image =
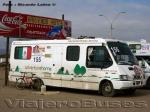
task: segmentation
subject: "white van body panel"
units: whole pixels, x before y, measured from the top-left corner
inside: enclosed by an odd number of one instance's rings
[[[129,65],[118,65],[115,61],[112,54],[107,45],[107,41],[110,41],[115,42],[119,40],[108,40],[99,38],[97,39],[81,39],[59,40],[45,40],[23,41],[14,41],[11,46],[10,67],[9,80],[15,82],[16,78],[20,77],[23,73],[29,73],[36,74],[36,77],[38,77],[43,81],[44,85],[49,86],[65,87],[69,88],[73,88],[91,90],[99,90],[100,85],[101,81],[105,80],[109,80],[113,85],[114,89],[124,89],[142,87],[143,85],[142,80],[143,82],[142,78],[137,80],[132,76],[136,75],[134,71],[135,70],[129,70],[129,67],[133,68],[133,66]],[[87,48],[90,46],[105,46],[110,56],[112,61],[112,65],[109,67],[101,69],[102,68],[90,68],[86,66],[87,52]],[[32,48],[32,52],[31,57],[29,60],[23,60],[15,59],[15,51],[16,47],[27,47],[25,46],[29,46]],[[80,49],[79,60],[75,61],[69,61],[66,59],[67,49],[68,46],[79,46]],[[128,81],[121,81],[120,79],[120,75],[128,75]],[[33,49],[35,49],[35,47],[38,47],[38,53],[34,53]],[[135,82],[140,81],[140,84]]]

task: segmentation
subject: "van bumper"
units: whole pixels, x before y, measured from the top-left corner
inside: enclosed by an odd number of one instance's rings
[[[117,81],[112,81],[114,89],[126,89],[135,88],[139,88],[143,87],[143,83],[144,84],[142,80],[138,80],[128,81],[119,81],[115,80]]]

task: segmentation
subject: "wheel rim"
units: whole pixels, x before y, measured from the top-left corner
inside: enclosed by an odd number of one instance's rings
[[[114,96],[115,94],[114,90],[113,92],[113,87],[111,83],[111,82],[108,81],[102,84],[102,92],[103,96]]]
[[[41,81],[42,80],[36,80],[34,83],[34,88],[39,91],[40,90],[42,85],[43,85]]]
[[[109,84],[111,83],[106,83],[105,87],[104,88],[105,91],[109,93],[111,93],[112,89],[111,85]]]
[[[19,89],[23,89],[25,87],[25,83],[24,80],[20,79],[18,79],[16,83],[16,87]]]

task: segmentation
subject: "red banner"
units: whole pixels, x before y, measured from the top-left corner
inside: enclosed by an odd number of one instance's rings
[[[36,16],[24,14],[1,11],[0,12],[0,35],[5,36],[10,36],[16,38],[16,37],[21,38],[28,38],[45,39],[64,39],[71,36],[71,21],[64,20],[51,18]]]

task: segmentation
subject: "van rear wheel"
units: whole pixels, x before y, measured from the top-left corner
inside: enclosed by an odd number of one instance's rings
[[[103,96],[107,96],[110,97],[115,95],[116,93],[111,82],[109,81],[105,81],[107,82],[102,83],[101,88],[101,92]]]
[[[44,85],[43,81],[41,79],[37,79],[33,81],[35,82],[34,83],[33,88],[38,91],[40,91],[41,90],[41,86]]]
[[[17,79],[16,80],[16,88],[19,89],[24,89],[25,85],[26,85],[25,81],[21,78]]]

